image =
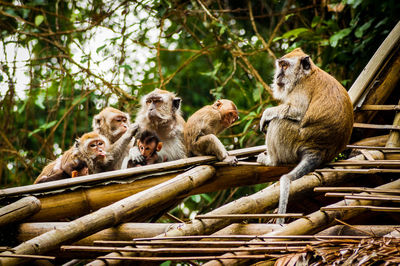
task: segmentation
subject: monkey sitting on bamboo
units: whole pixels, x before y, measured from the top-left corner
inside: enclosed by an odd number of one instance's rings
[[[128,168],[147,165],[164,162],[168,159],[165,157],[159,156],[158,152],[162,149],[163,144],[160,140],[156,133],[148,130],[144,130],[143,132],[140,132],[137,141],[137,147],[140,153],[144,159],[140,162],[134,161],[128,157],[125,158],[123,164],[123,169]]]
[[[215,155],[218,160],[229,163],[231,165],[237,165],[237,158],[234,156],[229,156],[224,146],[216,135],[232,125],[232,124],[239,119],[237,107],[231,100],[221,99],[216,101],[213,105],[208,105],[195,112],[188,120],[184,128],[184,139],[187,152],[192,155]]]
[[[109,140],[105,137],[96,132],[86,133],[76,140],[73,146],[68,150],[58,159],[48,164],[43,170],[34,183],[40,183],[58,180],[66,178],[109,171],[114,170],[118,170],[116,163],[120,160],[123,155],[123,151],[129,143],[138,130],[138,126],[135,124],[131,124],[124,134],[114,143],[110,144]]]

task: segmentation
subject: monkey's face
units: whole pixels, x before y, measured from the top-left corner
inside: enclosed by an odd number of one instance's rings
[[[90,141],[87,146],[88,152],[88,153],[92,155],[91,157],[94,159],[95,158],[98,160],[105,160],[107,154],[105,150],[106,149],[106,145],[104,141],[100,139],[96,139]]]
[[[233,123],[239,119],[237,107],[236,106],[232,101],[224,99],[219,100],[213,104],[214,108],[216,108],[220,111],[222,121],[221,122],[224,128],[226,128],[230,127]]]
[[[276,61],[276,66],[273,86],[272,87],[274,95],[274,98],[281,100],[285,99],[287,96],[293,89],[296,83],[301,79],[311,73],[312,62],[310,60],[309,56],[304,53],[301,49],[295,49],[290,53],[277,60]]]
[[[139,150],[142,156],[145,157],[146,160],[150,159],[154,154],[156,152],[160,151],[162,147],[162,142],[151,141],[146,143],[142,143],[139,139],[138,142],[137,142]]]
[[[127,117],[124,115],[115,115],[113,116],[112,116],[109,122],[111,131],[112,131],[113,136],[117,137],[121,137],[127,130],[129,126],[129,122]]]
[[[145,102],[147,110],[147,114],[149,119],[158,119],[162,118],[163,110],[165,108],[166,104],[165,105],[164,100],[161,96],[155,95],[150,95],[146,98],[146,102]]]
[[[152,92],[146,95],[142,98],[141,105],[142,107],[140,113],[146,117],[152,122],[157,123],[165,123],[173,119],[176,114],[179,110],[181,99],[176,97],[173,93],[163,90],[156,89]]]

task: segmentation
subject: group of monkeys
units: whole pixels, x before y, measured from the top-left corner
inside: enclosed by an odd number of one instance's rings
[[[36,183],[130,167],[140,164],[148,164],[179,159],[194,155],[215,155],[219,160],[234,165],[238,164],[235,156],[229,156],[225,148],[216,135],[233,124],[238,118],[238,109],[232,101],[224,99],[216,101],[213,105],[205,106],[193,114],[186,123],[180,114],[180,106],[181,100],[172,93],[164,90],[157,89],[141,98],[141,106],[134,124],[130,123],[129,115],[108,106],[93,118],[93,132],[85,134],[75,142],[74,146],[63,154],[60,158],[46,166],[35,182]],[[345,148],[350,139],[353,126],[353,108],[347,91],[336,79],[315,65],[309,56],[298,48],[277,60],[272,90],[274,98],[280,101],[280,105],[265,109],[260,121],[260,130],[266,133],[266,151],[258,155],[257,162],[269,166],[275,166],[281,164],[297,164],[294,169],[280,178],[280,197],[278,213],[285,213],[290,190],[290,182],[312,171],[321,165],[330,161]],[[137,145],[132,144],[132,138],[136,135]],[[276,222],[283,222],[282,218]]]
[[[99,114],[95,115],[92,123],[93,131],[85,134],[75,141],[74,145],[60,157],[46,166],[34,183],[38,183],[91,174],[174,160],[185,158],[194,155],[204,155],[208,154],[215,155],[219,160],[227,162],[233,166],[238,162],[235,156],[229,156],[224,146],[216,136],[221,131],[231,126],[238,118],[238,109],[232,101],[224,99],[218,100],[212,105],[203,107],[191,116],[186,124],[180,113],[180,106],[181,100],[172,93],[165,90],[156,89],[141,99],[141,106],[134,124],[131,124],[129,114],[111,107],[104,108]]]

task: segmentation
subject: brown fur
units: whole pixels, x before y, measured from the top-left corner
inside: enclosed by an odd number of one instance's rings
[[[158,154],[162,161],[169,161],[186,158],[186,153],[183,141],[183,131],[185,122],[180,113],[180,103],[181,99],[175,96],[175,94],[165,90],[156,89],[141,98],[141,107],[138,113],[135,121],[140,127],[141,131],[149,130],[155,133],[163,144],[163,148]],[[130,156],[123,161],[131,160],[137,163],[141,163],[144,159],[138,151],[137,146],[130,150]]]
[[[350,138],[353,124],[353,110],[351,102],[346,90],[340,83],[327,73],[316,66],[309,57],[300,49],[295,49],[294,51],[277,60],[277,67],[273,87],[274,97],[282,101],[280,105],[265,110],[260,123],[261,130],[269,123],[266,138],[267,152],[259,155],[258,162],[268,165],[299,163],[289,174],[282,176],[281,183],[280,213],[285,212],[290,182],[306,174],[322,164],[330,161],[340,152],[344,149]]]
[[[84,134],[81,138],[77,139],[73,147],[66,151],[61,157],[47,165],[43,170],[34,183],[39,183],[57,180],[71,177],[76,174],[75,171],[77,171],[78,176],[88,172],[88,173],[92,174],[106,171],[117,170],[114,163],[119,161],[123,155],[121,151],[128,145],[137,130],[137,126],[131,125],[123,136],[116,142],[110,145],[108,139],[96,132],[91,132]],[[88,146],[92,141],[100,141],[104,142],[104,150],[106,154],[104,158],[93,152]]]
[[[238,117],[238,113],[237,108],[233,102],[222,99],[211,105],[207,105],[196,112],[189,118],[185,127],[184,134],[185,145],[188,152],[194,155],[217,155],[218,160],[227,162],[234,165],[238,162],[235,156],[229,156],[224,146],[216,136],[217,135],[232,124]]]
[[[131,124],[129,114],[126,113],[112,107],[106,107],[98,114],[94,117],[93,122],[93,130],[98,133],[104,136],[109,140],[112,145],[114,143],[124,134]],[[124,158],[129,155],[129,151],[134,145],[134,140],[121,150],[123,155],[120,160],[115,162],[115,169],[120,169]]]

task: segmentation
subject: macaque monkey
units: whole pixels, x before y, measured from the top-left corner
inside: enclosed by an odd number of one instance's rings
[[[180,113],[180,107],[181,99],[175,96],[175,94],[165,90],[155,89],[155,90],[146,95],[141,98],[141,107],[134,122],[139,125],[142,132],[148,130],[155,133],[163,144],[163,149],[157,154],[162,162],[186,158],[186,152],[183,140],[183,131],[185,122]],[[130,150],[128,159],[136,163],[141,163],[145,161],[145,159],[141,154],[136,146]],[[124,164],[122,168],[127,168]]]
[[[61,158],[60,158],[46,166],[34,183],[39,183],[67,178],[77,174],[81,175],[90,173],[91,174],[114,170],[117,170],[114,163],[119,161],[123,155],[122,152],[130,142],[132,138],[136,133],[138,127],[135,125],[130,125],[125,134],[117,141],[111,145],[107,138],[95,132],[87,133],[75,141],[73,147],[64,153]]]
[[[137,140],[137,146],[141,155],[145,158],[144,162],[140,163],[135,163],[131,161],[128,162],[128,168],[136,166],[147,165],[148,165],[161,162],[161,158],[158,156],[157,152],[159,152],[162,148],[163,144],[155,133],[149,131],[145,131],[140,134],[140,138],[138,139]]]
[[[195,112],[188,120],[184,132],[184,138],[187,151],[191,154],[196,155],[216,155],[217,159],[224,162],[227,162],[231,165],[237,165],[237,160],[235,156],[229,156],[224,146],[216,135],[232,125],[238,118],[238,111],[236,106],[231,100],[222,99],[217,101],[212,105],[208,105]]]
[[[41,173],[37,178],[33,184],[63,179],[73,177],[88,175],[89,171],[87,166],[85,162],[79,159],[75,151],[74,146],[68,150],[64,152],[62,156],[55,160],[51,162],[46,166],[44,168]]]
[[[115,143],[127,130],[131,123],[129,114],[126,113],[112,107],[105,107],[98,115],[94,116],[92,126],[94,131],[104,136],[108,139],[111,144]],[[121,158],[117,161],[115,161],[115,170],[120,169],[124,158],[128,156],[130,150],[134,145],[134,140],[121,149],[122,154]]]
[[[315,169],[324,163],[331,161],[336,155],[344,149],[350,138],[353,125],[353,108],[347,92],[343,86],[334,78],[316,66],[310,58],[301,49],[297,48],[276,61],[276,69],[272,88],[274,98],[282,101],[280,105],[265,110],[260,121],[260,128],[264,133],[264,128],[268,125],[266,137],[266,152],[260,154],[257,161],[262,164],[272,166],[280,164],[288,164],[299,163],[292,171],[280,178],[280,197],[278,213],[282,214],[286,212],[290,188],[290,182],[299,178]],[[278,219],[277,223],[282,223],[285,219]]]

